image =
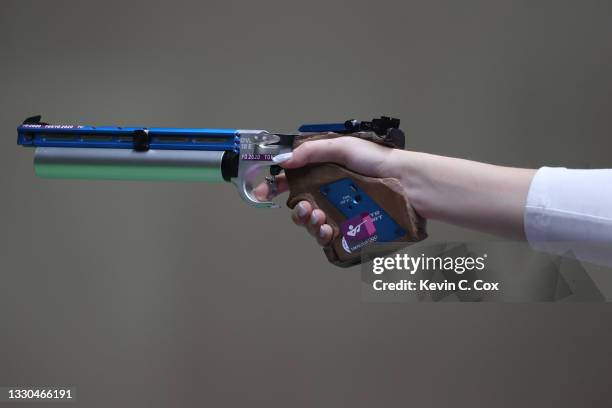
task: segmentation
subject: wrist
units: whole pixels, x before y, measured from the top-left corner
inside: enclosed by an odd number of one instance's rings
[[[430,179],[428,173],[436,156],[430,154],[418,152],[401,150],[394,150],[394,156],[390,162],[391,176],[399,180],[411,204],[417,213],[426,218],[431,218],[432,215],[430,210],[432,206],[430,205],[431,187]]]
[[[505,167],[461,159],[408,151],[399,151],[395,165],[397,169],[394,176],[400,181],[415,211],[425,218],[432,219],[512,238],[522,239],[524,235],[523,228],[523,215],[526,198],[535,170]]]

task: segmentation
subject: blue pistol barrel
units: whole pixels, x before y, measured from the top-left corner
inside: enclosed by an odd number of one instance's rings
[[[173,181],[200,181],[215,182],[228,181],[235,171],[234,166],[240,145],[237,129],[116,127],[101,126],[61,125],[53,125],[40,122],[40,116],[27,119],[17,128],[19,145],[36,148],[34,160],[35,172],[39,177],[49,178],[106,179]]]

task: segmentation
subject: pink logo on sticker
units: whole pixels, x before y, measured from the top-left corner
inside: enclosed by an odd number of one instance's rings
[[[368,213],[364,213],[345,221],[341,225],[341,231],[346,240],[354,242],[368,239],[376,233],[376,228],[372,219]]]

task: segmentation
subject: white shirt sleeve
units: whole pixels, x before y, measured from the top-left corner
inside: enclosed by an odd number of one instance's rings
[[[525,234],[530,245],[536,250],[558,254],[563,254],[571,251],[578,259],[612,267],[612,169],[592,170],[578,170],[543,167],[537,171],[529,190],[524,215]]]

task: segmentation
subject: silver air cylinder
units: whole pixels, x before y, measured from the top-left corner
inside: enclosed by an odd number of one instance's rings
[[[223,182],[221,167],[224,151],[178,150],[150,150],[141,152],[130,149],[39,147],[35,149],[34,165],[36,174],[43,178],[84,179],[135,180]]]

